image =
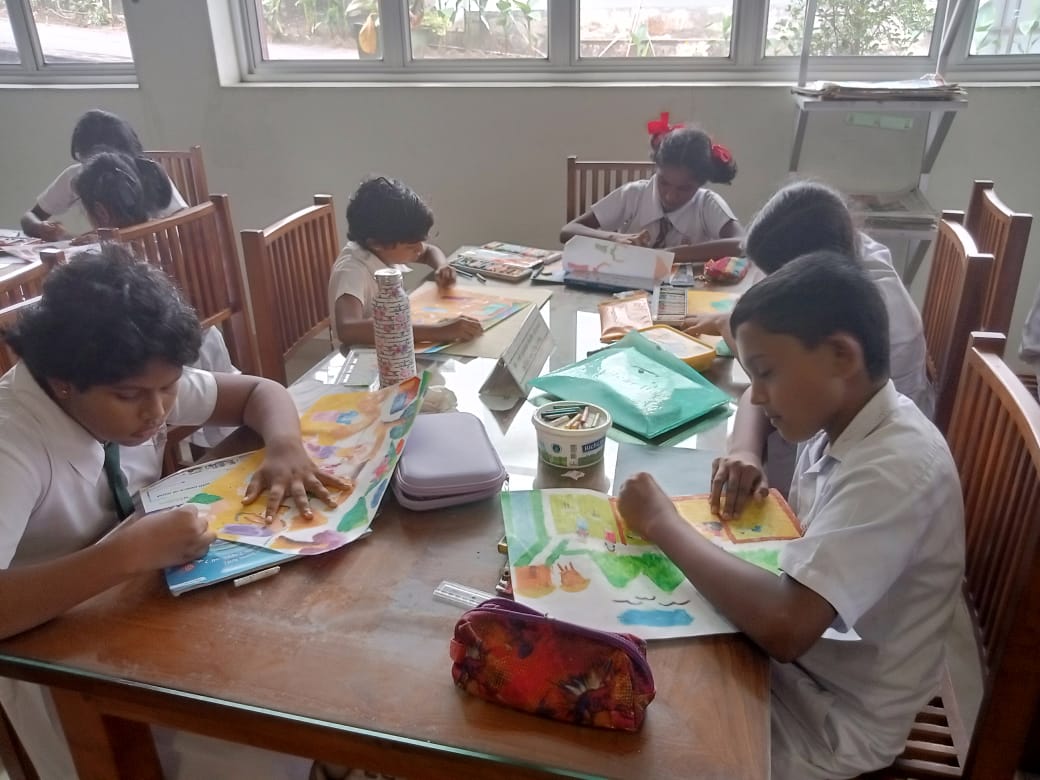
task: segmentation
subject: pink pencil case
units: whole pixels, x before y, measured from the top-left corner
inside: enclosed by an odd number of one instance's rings
[[[420,415],[416,418],[394,475],[392,486],[399,505],[418,511],[435,509],[478,501],[498,494],[508,475],[488,436],[483,424],[475,415],[462,412]]]

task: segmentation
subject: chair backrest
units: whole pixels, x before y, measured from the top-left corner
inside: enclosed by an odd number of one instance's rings
[[[185,151],[170,151],[160,150],[144,151],[144,155],[160,164],[189,206],[201,205],[209,200],[209,190],[200,146],[196,145]]]
[[[60,250],[52,249],[41,250],[39,261],[34,261],[0,279],[0,335],[15,322],[21,310],[37,301],[42,292],[43,281],[49,272],[66,261],[64,253]],[[17,361],[17,357],[0,338],[0,376],[11,368]]]
[[[964,224],[980,251],[994,255],[994,262],[984,306],[982,326],[985,330],[1008,334],[1032,222],[1032,214],[1012,212],[997,195],[992,181],[975,181]]]
[[[17,355],[9,348],[2,338],[3,333],[15,323],[22,310],[33,305],[40,300],[38,296],[0,307],[0,376],[10,370],[18,361]]]
[[[158,267],[175,280],[187,300],[195,309],[203,327],[221,326],[233,364],[245,373],[255,374],[258,362],[255,337],[249,322],[243,299],[243,278],[232,230],[227,195],[214,195],[206,203],[187,208],[168,217],[121,229],[99,229],[98,234],[101,241],[114,241],[126,245],[140,258]]]
[[[923,329],[929,357],[929,373],[936,390],[935,423],[944,432],[949,422],[965,352],[970,333],[980,328],[986,287],[993,261],[992,255],[979,253],[965,227],[956,221],[958,214],[944,211],[933,246],[933,259],[922,311]]]
[[[256,327],[261,375],[286,384],[285,360],[301,343],[329,327],[328,287],[331,270],[339,251],[336,217],[332,196],[314,195],[314,205],[303,209],[261,230],[243,230],[241,235],[252,310]]]
[[[567,180],[566,221],[570,222],[582,214],[598,200],[622,185],[632,181],[650,178],[654,174],[656,167],[652,161],[580,161],[571,155],[567,160]]]
[[[1035,663],[1040,647],[1040,407],[1002,360],[1005,336],[993,333],[974,333],[967,351],[947,439],[960,474],[965,504],[966,544],[965,595],[976,631],[984,677],[983,696],[964,767],[963,777],[993,778],[1012,777],[1029,738],[1030,724],[1040,693],[1040,674]]]

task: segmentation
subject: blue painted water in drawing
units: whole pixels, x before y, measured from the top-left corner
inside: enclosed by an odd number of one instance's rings
[[[693,623],[694,617],[684,610],[646,610],[630,609],[621,613],[618,618],[623,625],[632,626],[667,627],[689,625]]]

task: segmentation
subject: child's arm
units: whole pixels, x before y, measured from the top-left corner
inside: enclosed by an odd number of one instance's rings
[[[336,319],[335,326],[337,338],[345,345],[374,345],[374,328],[373,319],[363,317],[363,306],[360,300],[352,295],[348,294],[339,297],[336,302]],[[472,340],[483,333],[483,327],[477,320],[467,317],[459,317],[434,325],[419,325],[413,326],[414,341],[440,343]]]
[[[674,262],[701,262],[721,257],[736,257],[741,255],[744,232],[742,227],[737,220],[729,220],[720,231],[720,238],[715,240],[696,244],[673,247],[668,250],[675,254]]]
[[[763,411],[751,403],[751,390],[747,389],[740,398],[729,443],[727,454],[713,462],[710,502],[712,511],[725,518],[738,516],[752,496],[764,496],[768,488],[763,468],[762,457],[771,426]]]
[[[51,215],[42,209],[39,204],[35,204],[33,208],[23,215],[20,222],[23,232],[30,236],[42,239],[49,242],[70,239],[71,235],[60,222],[51,220]]]
[[[736,356],[737,352],[736,343],[730,325],[730,313],[709,313],[689,315],[684,317],[681,329],[691,335],[697,336],[702,335],[721,336],[732,353]]]
[[[446,256],[440,248],[432,244],[424,244],[425,250],[418,260],[433,269],[436,282],[441,288],[453,285],[456,280],[455,270],[448,264]]]
[[[135,575],[185,563],[203,555],[216,536],[208,530],[206,521],[198,517],[196,507],[187,505],[178,508],[150,514],[126,523],[116,532],[89,547],[41,564],[0,570],[0,638],[6,638],[46,622],[88,599]]]
[[[784,663],[793,661],[808,651],[835,619],[837,612],[827,600],[787,575],[778,576],[728,553],[712,544],[678,514],[671,501],[649,474],[641,473],[628,480],[621,489],[617,507],[626,524],[639,535],[656,544],[683,572],[702,595],[741,631],[747,635],[771,657]]]
[[[265,460],[253,477],[242,499],[243,503],[251,503],[265,490],[269,493],[265,515],[273,517],[284,496],[290,495],[303,515],[309,517],[312,513],[308,503],[308,493],[335,507],[328,487],[343,489],[347,487],[341,480],[319,469],[303,447],[298,412],[287,390],[276,382],[255,376],[219,373],[213,375],[217,383],[216,407],[208,423],[219,425],[246,425],[261,435],[265,445]]]
[[[620,243],[641,246],[647,246],[650,239],[649,232],[645,230],[636,234],[627,234],[602,229],[598,219],[593,211],[589,210],[563,227],[560,234],[560,243],[566,243],[572,236],[584,236],[608,240]]]

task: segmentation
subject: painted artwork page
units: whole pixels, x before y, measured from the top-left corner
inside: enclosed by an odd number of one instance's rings
[[[656,547],[626,529],[610,497],[590,490],[547,490],[505,493],[501,495],[515,600],[559,619],[598,629],[633,633],[647,639],[658,639],[728,633],[736,631],[697,591],[678,568]],[[713,543],[752,563],[779,574],[778,557],[784,542],[802,535],[796,518],[778,493],[772,490],[765,500],[753,503],[736,520],[723,521],[711,514],[707,496],[685,496],[672,499],[681,516]]]
[[[526,307],[531,302],[487,294],[481,290],[456,285],[442,291],[433,283],[425,283],[410,295],[411,313],[413,325],[432,325],[461,316],[465,316],[478,320],[482,324],[485,331]]]
[[[305,448],[322,469],[349,483],[351,489],[339,492],[334,510],[313,497],[309,502],[314,515],[309,519],[302,516],[289,499],[284,501],[273,521],[265,521],[266,493],[252,503],[244,506],[241,500],[251,477],[263,462],[263,450],[252,454],[214,481],[192,499],[219,538],[296,555],[318,554],[343,546],[367,533],[389,481],[421,402],[427,381],[425,376],[372,392],[333,393],[320,398],[300,416]]]

